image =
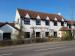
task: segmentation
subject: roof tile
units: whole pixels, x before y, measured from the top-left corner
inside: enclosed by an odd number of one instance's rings
[[[60,21],[62,20],[62,16],[55,14],[51,14],[39,12],[29,10],[21,9],[17,9],[21,17],[22,16],[23,17],[24,16],[28,13],[31,18],[35,19],[37,16],[38,15],[39,15],[41,19],[46,19],[47,15],[48,16],[50,20],[54,20],[55,16],[59,22]]]

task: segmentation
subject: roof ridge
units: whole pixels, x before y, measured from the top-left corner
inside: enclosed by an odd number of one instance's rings
[[[28,11],[36,13],[47,14],[55,15],[62,16],[57,14],[51,13],[50,13],[38,11],[26,9],[23,9],[17,8],[17,10],[21,10]]]

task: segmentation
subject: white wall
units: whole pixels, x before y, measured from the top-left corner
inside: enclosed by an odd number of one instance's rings
[[[73,25],[70,27],[73,29],[75,29],[75,26]]]
[[[35,20],[30,20],[30,25],[25,25],[23,21],[23,30],[24,32],[31,32],[32,35],[33,29],[32,29],[33,26],[35,28],[35,32],[41,32],[42,31],[44,33],[44,32],[49,32],[49,30],[48,29],[49,29],[49,26],[47,26],[45,25],[45,21],[41,21],[41,25],[36,25],[36,21]],[[42,35],[40,35],[42,37]],[[47,29],[48,28],[48,29]]]
[[[39,28],[43,27],[42,30],[43,28],[44,32],[49,32],[49,29],[54,29],[52,30],[57,32],[57,36],[60,34],[58,33],[60,28],[62,27],[61,24],[61,22],[57,22],[57,26],[54,26],[54,22],[52,21],[50,21],[50,25],[48,26],[45,25],[45,21],[42,21],[41,19],[41,25],[36,25],[36,21],[31,19],[30,20],[30,25],[25,25],[23,20],[22,24],[23,22],[23,29],[24,27],[23,31],[26,32],[31,32],[31,35],[33,30],[32,27],[36,27],[35,32],[39,32],[43,31]],[[66,28],[65,22],[64,25]]]
[[[20,29],[20,25],[19,27],[20,23],[19,25],[20,22],[21,20],[18,10],[16,10],[15,22],[15,26]],[[18,22],[19,19],[19,23]]]
[[[3,40],[3,32],[4,31],[0,30],[0,40]]]

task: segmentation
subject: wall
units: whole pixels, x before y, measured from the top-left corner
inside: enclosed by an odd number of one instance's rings
[[[0,30],[0,40],[3,40],[3,32],[4,31]]]

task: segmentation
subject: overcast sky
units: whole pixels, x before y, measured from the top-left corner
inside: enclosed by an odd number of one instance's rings
[[[56,14],[60,12],[62,15],[63,16],[65,17],[63,18],[75,20],[75,15],[74,17],[75,13],[75,5],[74,7],[75,3],[75,0],[0,0],[0,22],[3,21],[4,22],[8,22],[6,21],[11,22],[15,20],[16,9],[18,8],[32,10],[41,12],[52,13]],[[72,12],[73,12],[73,13],[72,14]]]

